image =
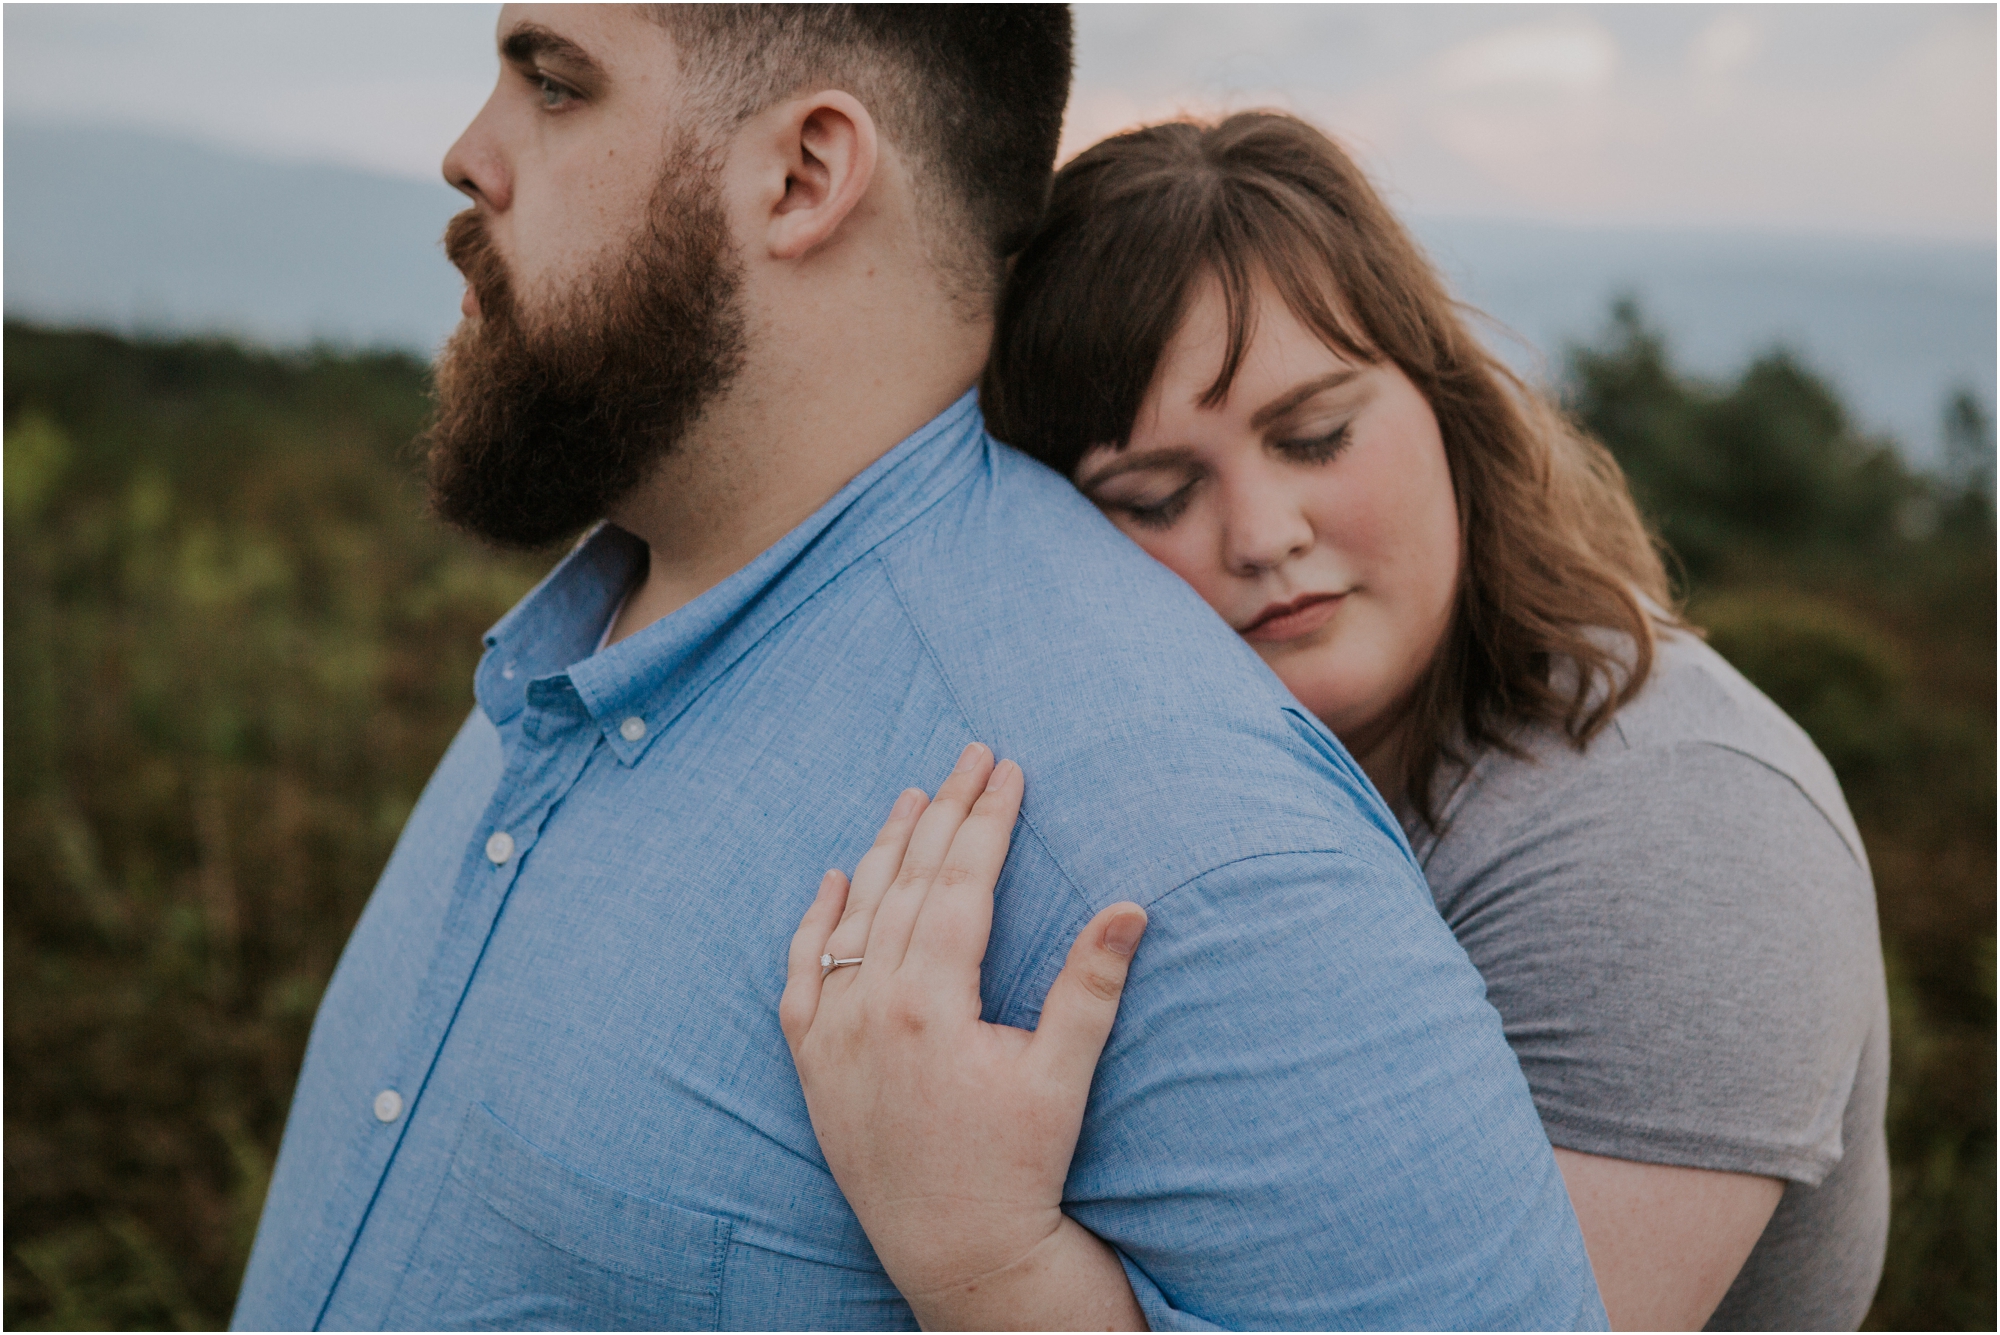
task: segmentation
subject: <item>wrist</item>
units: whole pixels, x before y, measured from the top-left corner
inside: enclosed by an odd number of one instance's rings
[[[904,1294],[921,1326],[926,1330],[1085,1329],[1144,1330],[1148,1328],[1113,1248],[1063,1214],[1037,1243],[1010,1261],[985,1273],[922,1292]]]
[[[927,1233],[922,1244],[926,1262],[915,1264],[917,1256],[898,1248],[899,1256],[886,1255],[878,1243],[877,1254],[925,1329],[968,1329],[968,1315],[999,1304],[1001,1295],[1015,1293],[1047,1265],[1049,1251],[1065,1232],[1066,1217],[1053,1210],[1047,1218],[1020,1221],[997,1236],[985,1230],[978,1240]],[[974,1319],[971,1326],[986,1324]]]

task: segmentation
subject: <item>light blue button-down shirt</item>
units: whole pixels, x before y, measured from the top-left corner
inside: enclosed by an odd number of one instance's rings
[[[854,866],[901,787],[938,784],[965,743],[980,739],[1025,767],[1028,797],[1000,889],[982,986],[987,1019],[1030,1028],[1075,933],[1103,905],[1131,898],[1152,914],[1095,1087],[1065,1196],[1070,1213],[1116,1247],[1155,1327],[1599,1327],[1605,1318],[1552,1153],[1477,975],[1441,921],[1393,820],[1345,753],[1187,587],[1118,534],[1063,480],[989,438],[970,394],[884,457],[756,561],[681,610],[601,653],[592,649],[644,554],[629,535],[603,527],[489,633],[472,714],[431,781],[345,951],[319,1012],[235,1320],[238,1327],[900,1328],[914,1323],[823,1163],[776,1016],[788,941],[826,866]]]

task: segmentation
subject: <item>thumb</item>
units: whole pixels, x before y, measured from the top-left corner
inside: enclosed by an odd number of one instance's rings
[[[1039,1060],[1057,1081],[1086,1092],[1097,1063],[1114,1024],[1131,961],[1147,925],[1146,911],[1135,903],[1122,902],[1104,909],[1087,924],[1074,941],[1065,966],[1048,991],[1033,1044]]]

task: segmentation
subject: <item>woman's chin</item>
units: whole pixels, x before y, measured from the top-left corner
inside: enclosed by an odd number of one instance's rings
[[[1378,703],[1378,693],[1347,682],[1322,678],[1296,681],[1281,673],[1281,678],[1304,708],[1323,723],[1350,749],[1379,730],[1377,724],[1383,712]]]

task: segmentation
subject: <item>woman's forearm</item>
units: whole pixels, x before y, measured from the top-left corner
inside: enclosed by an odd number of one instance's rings
[[[934,1293],[905,1295],[922,1326],[928,1330],[1092,1330],[1145,1331],[1149,1328],[1114,1249],[1066,1215],[1060,1226],[1029,1254],[1003,1270]]]

